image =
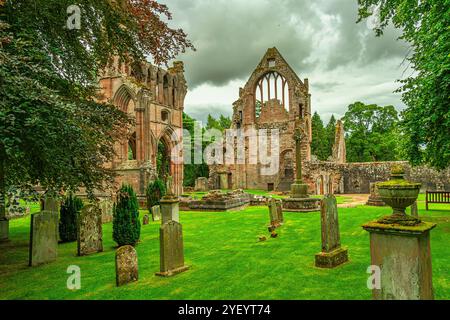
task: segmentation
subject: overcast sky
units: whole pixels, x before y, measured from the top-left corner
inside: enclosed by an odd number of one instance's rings
[[[391,27],[378,39],[365,21],[356,25],[357,15],[357,0],[163,0],[173,14],[172,27],[182,27],[198,51],[181,55],[178,59],[184,61],[189,90],[185,102],[185,112],[198,119],[205,120],[208,113],[218,116],[220,114],[231,115],[233,102],[238,99],[239,87],[243,87],[268,48],[276,46],[301,79],[309,77],[310,89],[312,96],[312,112],[317,111],[326,123],[333,113],[338,119],[344,115],[348,105],[356,101],[386,105],[392,104],[400,111],[404,106],[398,93],[392,93],[400,86],[396,80],[408,76],[411,71],[405,71],[406,64],[402,62],[408,50],[408,46],[404,43],[396,40],[400,33]]]

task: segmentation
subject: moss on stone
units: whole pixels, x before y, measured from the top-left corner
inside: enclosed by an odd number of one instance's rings
[[[421,184],[419,183],[415,183],[402,179],[396,179],[387,181],[383,182],[380,182],[376,184],[378,188],[397,189],[413,188],[416,189],[420,188]]]
[[[413,226],[408,226],[396,224],[384,224],[377,221],[373,221],[363,225],[362,227],[367,230],[374,229],[383,230],[390,231],[388,230],[395,231],[403,231],[415,233],[422,233],[430,230],[436,227],[436,223],[422,222],[417,225]]]

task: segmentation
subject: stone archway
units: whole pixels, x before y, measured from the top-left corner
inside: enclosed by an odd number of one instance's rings
[[[167,177],[171,176],[173,180],[174,193],[177,195],[182,195],[182,187],[183,173],[182,150],[176,150],[177,147],[180,142],[179,135],[168,125],[161,135],[156,146],[155,155],[156,161],[155,166],[157,170],[158,177],[164,181],[166,181]]]

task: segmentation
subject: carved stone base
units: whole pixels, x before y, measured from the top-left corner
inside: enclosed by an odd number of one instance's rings
[[[320,199],[310,198],[288,198],[282,200],[283,204],[283,210],[289,212],[313,212],[320,211],[320,209],[319,205]]]
[[[171,277],[183,272],[188,271],[190,267],[188,266],[185,266],[175,269],[164,272],[159,272],[155,273],[156,276],[163,277]]]
[[[315,259],[315,266],[321,268],[334,268],[348,261],[348,250],[343,248],[339,248],[331,252],[323,252],[316,254]]]
[[[386,204],[380,199],[382,198],[370,197],[369,198],[366,204],[366,205],[371,206],[386,206]]]

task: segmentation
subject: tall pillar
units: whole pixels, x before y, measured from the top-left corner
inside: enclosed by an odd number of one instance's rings
[[[4,158],[3,151],[0,155],[1,156],[0,163],[0,242],[7,241],[8,241],[9,235],[9,222],[6,216],[6,194],[5,181],[4,162],[5,156]]]

